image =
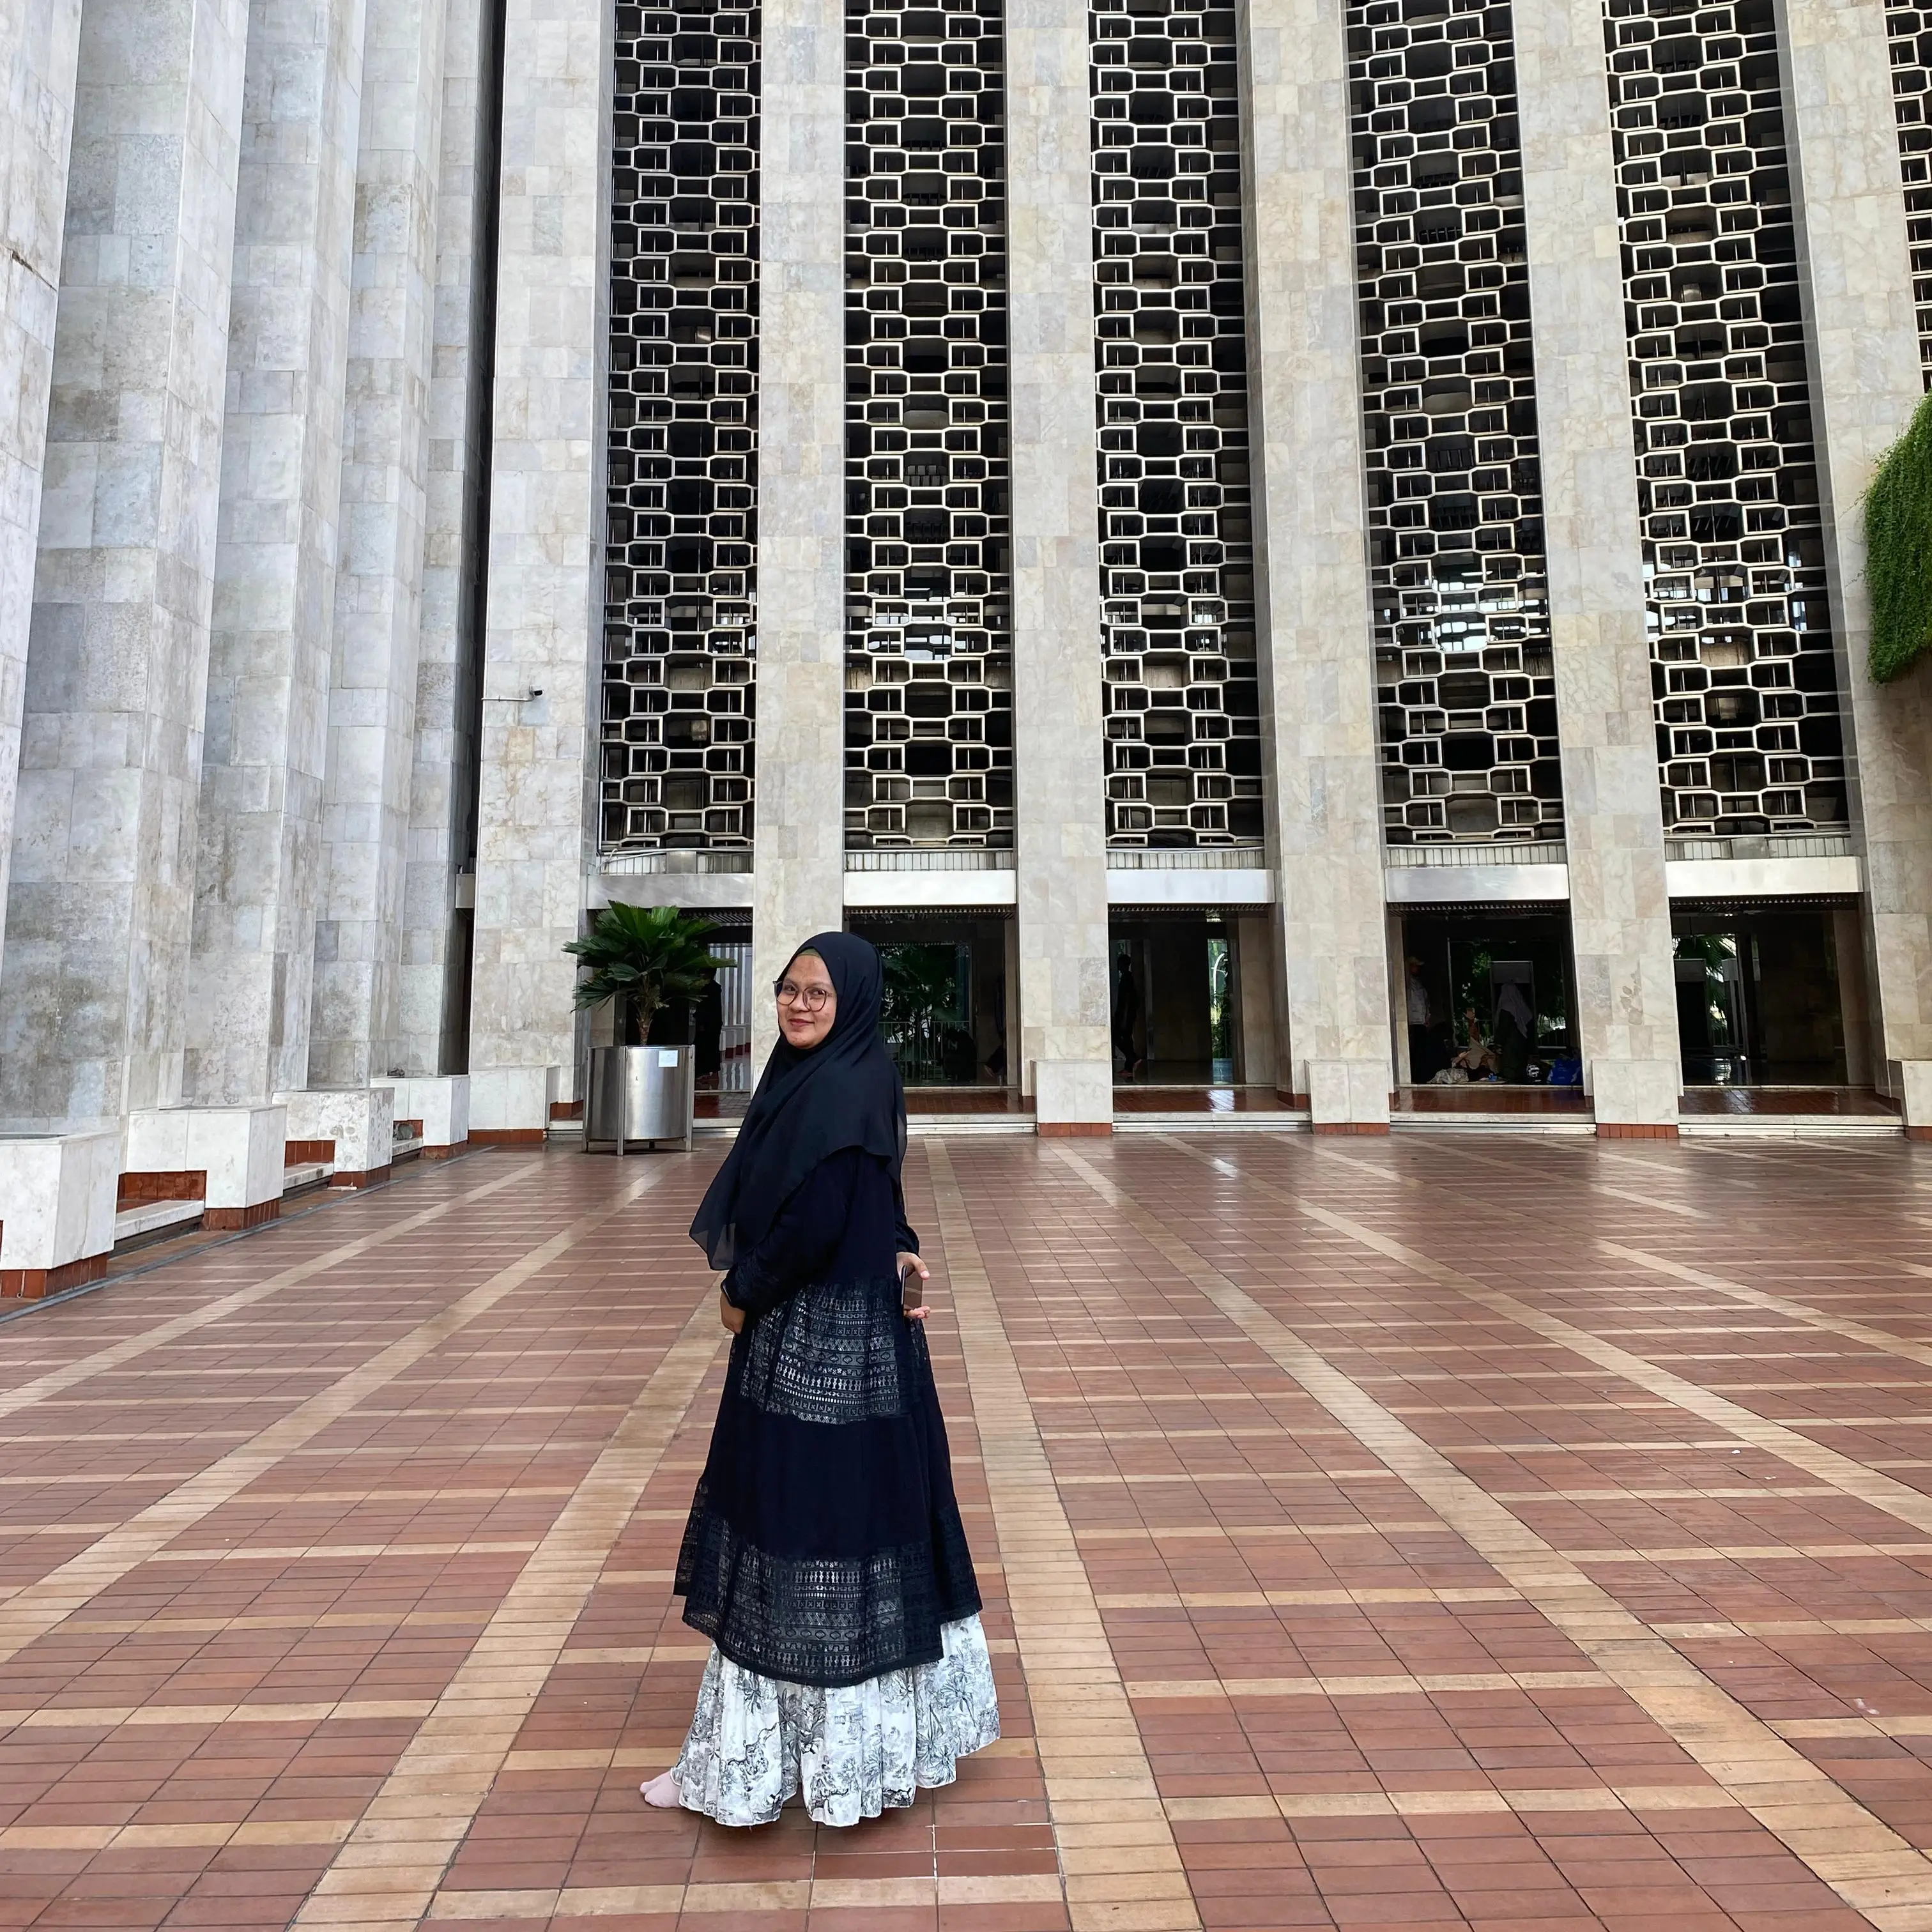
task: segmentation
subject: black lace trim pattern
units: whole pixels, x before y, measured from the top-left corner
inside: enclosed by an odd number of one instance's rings
[[[705,1484],[700,1480],[679,1556],[674,1588],[685,1600],[684,1622],[708,1636],[730,1661],[766,1677],[831,1688],[859,1683],[887,1672],[932,1662],[942,1655],[941,1626],[977,1613],[981,1606],[961,1521],[950,1503],[936,1512],[931,1538],[852,1560],[777,1557],[746,1543],[710,1504]]]
[[[769,1413],[817,1424],[834,1425],[904,1414],[906,1404],[899,1370],[898,1348],[908,1324],[900,1311],[898,1286],[894,1282],[814,1285],[747,1324],[736,1376],[740,1397]],[[915,1324],[904,1339],[917,1353],[925,1345]]]

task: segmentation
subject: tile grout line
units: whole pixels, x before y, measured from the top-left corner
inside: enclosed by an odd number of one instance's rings
[[[60,1369],[48,1371],[14,1389],[0,1392],[0,1419],[14,1414],[95,1376],[110,1372],[128,1362],[238,1312],[281,1291],[410,1232],[530,1174],[538,1164],[533,1161],[520,1164],[496,1178],[368,1234],[338,1245],[305,1262],[294,1264],[255,1284],[231,1292],[144,1332],[92,1352]],[[196,1258],[193,1255],[176,1258],[185,1262]]]
[[[1195,1932],[1201,1920],[1079,1550],[1064,1508],[944,1138],[924,1140],[950,1290],[1005,1571],[1008,1603],[1028,1689],[1039,1756],[1072,1932],[1093,1932],[1131,1924],[1139,1932]]]
[[[1437,1284],[1496,1312],[1690,1414],[1694,1414],[1846,1495],[1926,1534],[1932,1534],[1932,1497],[1633,1352],[1526,1302],[1335,1211],[1304,1200],[1282,1188],[1168,1141],[1168,1144]]]
[[[1048,1152],[1075,1172],[1244,1334],[1388,1466],[1546,1618],[1631,1697],[1685,1753],[1848,1905],[1886,1932],[1923,1926],[1932,1904],[1932,1862],[1731,1696],[1361,1388],[1080,1156],[1056,1145]],[[1267,1189],[1319,1221],[1362,1238],[1345,1220]]]
[[[609,1555],[689,1408],[724,1340],[714,1292],[708,1289],[494,1612],[297,1914],[292,1924],[410,1928],[435,1912],[439,1887],[583,1612]]]
[[[266,1428],[226,1452],[209,1466],[0,1605],[0,1664],[4,1664],[355,1408],[365,1398],[483,1315],[596,1228],[621,1214],[661,1180],[667,1170],[655,1166],[620,1196],[568,1226]]]

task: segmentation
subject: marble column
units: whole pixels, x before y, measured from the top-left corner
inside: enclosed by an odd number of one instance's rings
[[[1874,0],[1784,0],[1778,10],[1823,520],[1840,692],[1846,704],[1852,806],[1865,866],[1866,953],[1881,1084],[1906,1104],[1910,1127],[1932,1127],[1932,667],[1922,662],[1893,684],[1876,686],[1866,670],[1870,623],[1862,530],[1862,501],[1879,458],[1906,427],[1922,394],[1912,274],[1890,82],[1885,8]]]
[[[1244,125],[1252,214],[1247,232],[1250,413],[1254,430],[1263,739],[1269,764],[1268,858],[1278,872],[1276,926],[1287,1036],[1276,1078],[1312,1109],[1318,1127],[1386,1126],[1391,1077],[1380,802],[1367,567],[1344,28],[1338,0],[1249,0],[1240,19],[1249,110]]]
[[[410,814],[418,631],[422,622],[436,210],[446,0],[384,0],[370,10],[364,52],[343,454],[340,560],[337,577],[322,837],[323,883],[318,909],[308,1085],[357,1088],[401,1069],[395,1063],[406,846]]]
[[[262,1102],[306,1081],[338,514],[364,0],[315,0],[304,6],[253,0],[248,34],[206,734],[202,760],[194,940],[186,1013],[185,1095],[202,1105]]]
[[[247,0],[85,0],[79,70],[0,1006],[0,1120],[26,1129],[89,1125],[180,1099],[196,854],[196,819],[212,600]]]
[[[1680,1074],[1673,962],[1646,622],[1615,185],[1599,0],[1519,0],[1515,16],[1527,238],[1552,633],[1565,802],[1573,952],[1585,1082],[1592,1094],[1599,1130],[1675,1132]]]
[[[457,869],[472,858],[476,645],[483,613],[482,558],[489,448],[488,235],[496,159],[489,90],[493,85],[494,8],[484,0],[450,0],[443,67],[442,137],[437,205],[424,560],[398,996],[398,1058],[413,1076],[436,1075],[463,1064],[467,1043],[457,1037],[468,949],[456,922]]]
[[[566,1095],[574,1084],[574,962],[560,949],[578,934],[586,854],[586,734],[602,602],[601,394],[605,250],[601,182],[608,78],[608,9],[596,0],[509,0],[506,23],[494,416],[470,1058],[474,1124],[489,1132],[539,1130],[544,1068],[562,1067]],[[498,1094],[518,1095],[513,1120],[494,1113]]]
[[[4,941],[32,586],[52,370],[79,33],[80,0],[18,0],[0,16],[0,73],[6,89],[0,100],[0,948]]]
[[[834,0],[766,0],[761,112],[756,843],[753,922],[752,1060],[759,1067],[776,1035],[774,1010],[763,989],[776,978],[795,945],[815,931],[843,926],[844,384],[844,20]]]
[[[1042,1131],[1111,1129],[1112,1082],[1102,719],[1102,669],[1096,459],[1092,200],[1087,9],[1075,0],[1010,0],[1006,31],[1016,825],[1021,1076]]]

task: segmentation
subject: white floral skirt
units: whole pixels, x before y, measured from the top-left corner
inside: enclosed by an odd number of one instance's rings
[[[856,1685],[828,1689],[770,1678],[739,1667],[713,1648],[705,1668],[693,1720],[675,1769],[681,1804],[728,1826],[753,1826],[776,1821],[784,1803],[802,1790],[809,1815],[822,1824],[844,1826],[913,1803],[916,1790],[952,1784],[957,1759],[986,1746],[1000,1735],[991,1663],[978,1615],[942,1626],[943,1657],[931,1664],[890,1671]]]

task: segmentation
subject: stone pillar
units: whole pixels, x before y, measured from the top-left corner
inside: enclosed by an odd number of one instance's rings
[[[337,576],[322,835],[323,883],[316,922],[314,1002],[307,1083],[319,1088],[358,1088],[395,1069],[406,844],[410,814],[418,631],[422,620],[437,177],[440,157],[446,0],[381,0],[368,16],[356,196],[355,260],[344,430],[340,566]]]
[[[1235,987],[1241,1058],[1237,1078],[1244,1084],[1275,1087],[1280,1065],[1275,992],[1278,977],[1274,964],[1274,931],[1273,920],[1260,916],[1243,916],[1234,920]]]
[[[1033,1093],[1040,1132],[1110,1132],[1112,1113],[1102,717],[1102,665],[1095,448],[1095,376],[1088,12],[1075,0],[1011,0],[1006,15],[1007,118],[1016,878],[1021,1032],[1016,1046],[1023,1090]]]
[[[1932,1063],[1932,667],[1922,663],[1892,685],[1875,686],[1867,671],[1870,626],[1862,527],[1863,498],[1880,454],[1903,432],[1922,394],[1912,273],[1889,75],[1885,8],[1872,0],[1783,0],[1778,10],[1828,574],[1846,722],[1852,807],[1864,850],[1868,980],[1880,1048],[1880,1082],[1906,1106],[1908,1129],[1932,1130],[1932,1117],[1914,1097],[1932,1098],[1932,1064],[1912,1073],[1911,1063]]]
[[[602,602],[601,396],[605,250],[600,181],[608,74],[608,8],[592,0],[509,0],[506,26],[489,555],[470,1048],[472,1074],[536,1070],[536,1079],[472,1080],[472,1121],[500,1132],[542,1131],[548,1120],[530,1117],[545,1068],[562,1066],[566,1097],[577,1080],[573,961],[560,949],[578,934],[586,850],[586,737]],[[513,1119],[496,1111],[496,1096],[516,1096]]]
[[[9,376],[0,388],[0,947],[4,940],[34,560],[52,362],[80,21],[80,0],[14,0],[0,22],[0,366]]]
[[[96,1125],[180,1096],[195,866],[196,820],[213,584],[247,0],[85,0],[3,977],[0,977],[0,1119],[26,1129]]]
[[[1286,1036],[1276,1080],[1313,1111],[1317,1127],[1387,1127],[1390,1068],[1381,821],[1367,569],[1344,22],[1338,0],[1249,0],[1240,20],[1248,111],[1244,126],[1252,218],[1246,230],[1250,417],[1253,427],[1263,741],[1269,766],[1268,852],[1278,877],[1276,922]]]
[[[843,924],[844,26],[843,10],[832,0],[766,0],[764,17],[760,287],[758,549],[755,834],[752,1019],[754,1079],[776,1036],[775,1012],[766,989],[800,940]]]
[[[459,1034],[469,949],[456,920],[458,868],[472,858],[476,643],[483,616],[482,566],[489,449],[489,235],[496,160],[490,90],[494,85],[494,8],[484,0],[450,0],[443,67],[442,136],[438,198],[422,624],[418,648],[413,765],[404,902],[397,1050],[400,1064],[419,1077],[464,1065],[468,1043]]]
[[[253,0],[248,46],[208,700],[201,772],[194,940],[186,1013],[185,1094],[200,1104],[260,1102],[306,1081],[340,474],[364,0],[330,0],[305,9]]]
[[[1515,13],[1528,248],[1552,633],[1564,788],[1573,950],[1585,1083],[1593,1094],[1599,1131],[1674,1133],[1681,1078],[1673,968],[1636,501],[1616,203],[1599,0],[1520,0]]]

